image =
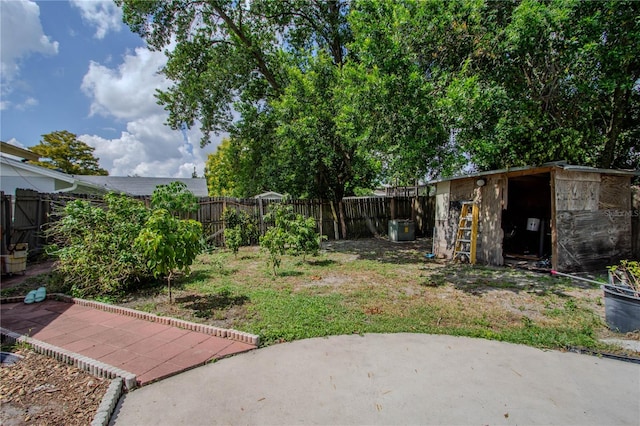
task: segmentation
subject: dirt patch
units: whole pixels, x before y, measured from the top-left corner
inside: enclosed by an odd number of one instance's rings
[[[90,424],[109,385],[109,380],[95,377],[90,374],[51,358],[36,353],[31,350],[24,349],[14,352],[25,357],[14,365],[4,366],[0,369],[0,424],[5,426],[24,425],[86,425]]]

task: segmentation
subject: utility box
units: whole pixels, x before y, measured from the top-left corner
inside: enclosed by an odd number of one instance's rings
[[[415,241],[415,223],[410,220],[390,220],[388,223],[388,233],[390,241]]]

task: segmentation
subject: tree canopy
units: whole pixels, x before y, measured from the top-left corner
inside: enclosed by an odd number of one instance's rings
[[[116,0],[123,8],[125,22],[155,49],[167,49],[168,61],[163,73],[174,83],[168,90],[158,92],[158,100],[167,110],[171,127],[199,125],[203,133],[202,145],[209,143],[211,133],[226,132],[231,136],[210,159],[207,170],[209,183],[221,194],[248,196],[267,190],[337,201],[380,182],[405,183],[453,174],[470,166],[483,170],[565,160],[571,163],[603,167],[638,168],[640,159],[637,141],[640,134],[640,19],[640,2],[619,0],[588,2],[576,0],[533,1],[443,0],[252,0],[160,1]]]
[[[77,139],[76,135],[65,130],[63,131],[56,131],[43,135],[39,144],[29,149],[45,159],[38,161],[31,161],[30,163],[43,167],[61,171],[68,174],[79,175],[100,175],[104,176],[108,175],[108,171],[99,167],[99,159],[93,155],[94,148]]]

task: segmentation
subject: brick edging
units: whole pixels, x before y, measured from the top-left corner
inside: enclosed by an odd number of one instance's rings
[[[135,389],[137,378],[135,374],[104,363],[94,359],[85,356],[15,332],[0,327],[0,334],[4,337],[11,343],[28,343],[34,351],[67,364],[72,365],[97,377],[112,379],[117,378],[122,379],[125,389],[130,390]]]
[[[51,293],[46,296],[48,300],[51,299],[93,308],[112,313],[119,314],[165,325],[173,326],[191,331],[198,332],[217,337],[226,338],[232,340],[257,346],[259,345],[259,336],[231,329],[226,329],[208,325],[195,323],[170,317],[159,316],[155,314],[95,301],[87,300],[73,297],[59,293]],[[0,299],[0,303],[12,303],[23,302],[25,296],[14,296]]]
[[[111,420],[111,416],[123,392],[123,379],[117,378],[112,380],[102,399],[101,403],[97,409],[92,422],[91,422],[90,426],[107,426]]]

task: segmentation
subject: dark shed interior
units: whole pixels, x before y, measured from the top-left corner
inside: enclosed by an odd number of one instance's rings
[[[551,231],[550,227],[551,217],[551,177],[549,172],[539,174],[508,178],[508,198],[507,209],[502,211],[502,228],[504,232],[503,253],[505,258],[523,258],[539,260],[551,257]]]

